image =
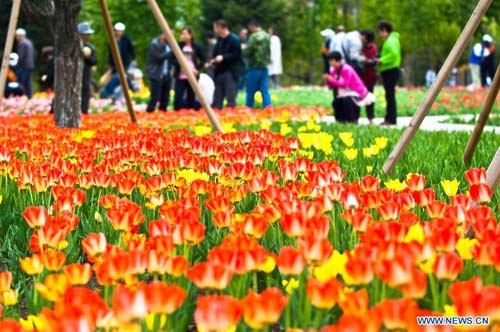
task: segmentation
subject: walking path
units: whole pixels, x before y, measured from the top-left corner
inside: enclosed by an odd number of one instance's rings
[[[440,123],[450,118],[446,115],[441,116],[427,116],[422,123],[420,127],[421,130],[430,131],[446,131],[450,132],[455,131],[465,131],[472,132],[474,128],[474,125],[464,124]],[[410,123],[413,117],[398,117],[398,121],[397,125],[393,126],[389,126],[388,128],[395,128],[402,129],[406,128]],[[324,116],[319,118],[317,122],[332,123],[336,122],[334,116]],[[500,127],[492,126],[485,126],[484,131],[488,131],[500,133]],[[361,125],[368,125],[368,118],[360,118],[359,123]],[[375,125],[380,124],[385,119],[381,118],[377,118],[373,120]],[[460,118],[469,119],[474,115],[464,115]]]

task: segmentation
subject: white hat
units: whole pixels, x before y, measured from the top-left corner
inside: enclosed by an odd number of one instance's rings
[[[21,28],[20,28],[16,30],[16,36],[26,36],[26,30]]]
[[[335,36],[335,32],[332,29],[328,28],[329,29],[325,29],[320,32],[321,36],[326,37],[331,37]]]
[[[16,53],[11,53],[9,59],[9,65],[14,67],[17,66],[19,58],[19,55]]]
[[[123,23],[119,22],[114,25],[114,30],[119,31],[125,31],[126,27]]]
[[[487,42],[489,43],[493,42],[493,38],[490,35],[486,34],[484,36],[483,34],[482,40],[483,42]]]

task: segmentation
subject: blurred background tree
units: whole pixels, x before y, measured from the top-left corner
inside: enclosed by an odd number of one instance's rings
[[[404,58],[404,84],[423,85],[425,72],[430,66],[439,69],[477,3],[472,0],[268,0],[157,0],[171,26],[175,27],[178,34],[182,26],[189,25],[194,29],[196,39],[204,45],[206,31],[212,28],[213,19],[224,18],[229,22],[232,31],[238,33],[251,17],[257,17],[262,23],[264,28],[273,26],[282,40],[284,69],[283,84],[320,84],[322,68],[320,54],[322,39],[319,33],[322,29],[335,27],[341,24],[348,30],[369,28],[375,29],[379,19],[387,19],[393,22],[395,30],[400,32]],[[111,0],[108,4],[113,22],[121,21],[127,26],[126,32],[135,42],[138,64],[143,70],[147,46],[151,39],[161,33],[145,0]],[[108,44],[97,0],[84,0],[79,21],[90,21],[96,32],[91,41],[96,45],[99,58],[99,65],[96,71],[96,78],[107,69],[108,55]],[[494,1],[473,41],[478,41],[483,33],[490,33],[496,41],[500,44],[500,2]],[[22,14],[19,24],[27,28],[29,36],[34,40],[38,50],[52,43],[50,36],[42,29],[30,23]],[[0,1],[0,26],[8,26],[11,1]],[[0,46],[4,45],[6,29],[1,29],[0,34]],[[461,64],[466,64],[470,51],[470,47],[462,57]],[[43,68],[41,59],[38,57],[39,68]]]

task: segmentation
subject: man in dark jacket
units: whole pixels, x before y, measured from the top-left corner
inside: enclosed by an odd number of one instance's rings
[[[135,49],[131,39],[126,35],[124,33],[126,27],[123,23],[119,22],[114,25],[115,34],[117,42],[125,72],[127,72],[130,66],[135,59]],[[113,73],[117,72],[113,57],[112,56],[111,50],[109,47],[109,65]]]
[[[94,33],[89,24],[85,22],[78,25],[78,31],[82,45],[83,58],[84,64],[83,68],[82,87],[82,91],[81,110],[82,114],[88,114],[89,110],[89,104],[91,93],[92,67],[97,64],[97,60],[95,47],[89,42],[89,37]]]
[[[147,112],[154,112],[159,101],[159,109],[163,111],[167,110],[169,102],[170,90],[171,86],[170,69],[172,61],[172,52],[167,42],[167,38],[165,34],[162,35],[152,40],[147,50],[146,67],[146,75],[150,80],[151,84],[150,85],[151,95],[147,107]]]
[[[229,31],[226,20],[219,20],[213,23],[214,32],[218,37],[214,50],[213,58],[210,63],[214,70],[215,89],[213,107],[217,109],[222,109],[224,97],[226,98],[228,107],[236,107],[237,84],[239,77],[243,74],[244,68],[242,57],[241,45],[239,37],[235,34]]]
[[[16,52],[19,56],[19,60],[18,64],[19,70],[19,83],[24,87],[24,91],[27,96],[30,100],[33,94],[32,87],[32,76],[35,65],[35,50],[32,42],[26,36],[26,30],[22,29],[17,29],[16,32],[17,48]]]

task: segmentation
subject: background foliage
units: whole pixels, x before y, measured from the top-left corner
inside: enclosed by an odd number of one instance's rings
[[[431,66],[440,67],[476,4],[475,0],[282,0],[270,0],[266,1],[252,0],[157,0],[170,24],[176,27],[177,31],[186,24],[193,27],[197,39],[204,44],[206,31],[210,29],[212,21],[222,17],[228,20],[233,31],[238,32],[251,17],[258,17],[265,27],[273,26],[280,34],[283,46],[285,73],[283,79],[288,84],[320,83],[321,61],[319,55],[322,39],[319,33],[322,29],[344,24],[348,30],[356,29],[375,28],[378,20],[387,19],[393,22],[396,30],[401,33],[404,56],[405,84],[422,84],[425,71]],[[108,4],[113,21],[123,21],[127,27],[126,33],[132,37],[136,46],[139,66],[144,67],[146,49],[150,40],[160,32],[145,0],[111,0]],[[90,21],[97,32],[92,39],[99,53],[99,65],[96,76],[106,70],[108,55],[108,49],[98,0],[84,0],[81,20]],[[500,3],[494,2],[475,37],[477,41],[483,33],[490,33],[496,40],[500,39],[500,30],[497,22],[500,17]],[[51,38],[44,30],[27,22],[21,13],[20,25],[25,26],[39,49],[52,43]],[[10,11],[11,1],[1,1],[0,6],[0,26],[7,27]],[[6,29],[0,29],[0,45],[4,45]],[[463,57],[461,63],[467,63],[468,51]]]

